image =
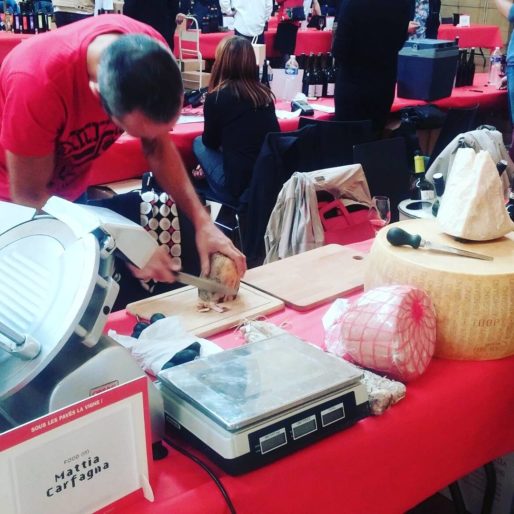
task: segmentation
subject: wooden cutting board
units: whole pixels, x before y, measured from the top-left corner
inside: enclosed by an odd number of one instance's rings
[[[185,330],[200,337],[206,337],[237,325],[246,319],[250,319],[284,309],[284,304],[281,300],[276,298],[245,284],[241,284],[236,300],[222,304],[230,308],[222,313],[214,311],[204,312],[198,312],[196,306],[198,302],[198,288],[188,286],[127,305],[127,312],[148,319],[155,313],[162,313],[168,316],[180,316]]]
[[[243,282],[279,298],[292,308],[299,310],[307,310],[362,288],[364,281],[364,274],[366,263],[366,254],[353,250],[349,247],[335,244],[331,244],[319,248],[249,270],[245,274]]]

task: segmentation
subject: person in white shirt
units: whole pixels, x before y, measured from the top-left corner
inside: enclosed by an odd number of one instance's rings
[[[235,34],[250,39],[257,37],[257,43],[264,44],[264,32],[265,24],[272,12],[273,4],[273,0],[220,0],[220,7],[223,14],[234,16],[234,24]]]

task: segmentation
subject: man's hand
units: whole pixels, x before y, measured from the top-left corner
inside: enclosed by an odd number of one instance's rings
[[[182,13],[178,13],[175,18],[176,24],[181,24],[184,20],[186,17],[186,15]]]
[[[414,34],[419,27],[421,25],[418,23],[413,21],[409,21],[408,29],[408,33],[410,34]]]
[[[501,78],[501,82],[499,84],[497,88],[500,90],[508,89],[507,88],[507,77],[506,75]]]
[[[165,246],[159,246],[154,253],[144,268],[141,269],[131,264],[127,264],[133,275],[140,280],[148,280],[152,279],[159,282],[166,282],[171,283],[176,280],[175,272],[180,271],[180,266],[174,263]]]
[[[243,276],[246,270],[246,258],[220,230],[211,222],[202,225],[196,233],[196,243],[200,258],[202,274],[208,275],[210,268],[210,255],[216,252],[220,252],[230,258],[235,262],[240,277]]]

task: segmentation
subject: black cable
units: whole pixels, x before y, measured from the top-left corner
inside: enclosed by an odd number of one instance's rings
[[[237,514],[234,506],[226,490],[221,481],[210,468],[207,464],[190,452],[189,451],[173,442],[169,438],[165,437],[163,439],[168,445],[182,454],[189,458],[201,467],[212,479],[220,491],[228,507],[231,514]]]

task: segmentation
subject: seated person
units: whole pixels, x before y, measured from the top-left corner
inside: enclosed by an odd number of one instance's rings
[[[243,37],[233,36],[222,41],[218,46],[204,107],[205,126],[203,135],[194,140],[193,149],[209,185],[222,202],[235,203],[249,184],[254,164],[267,133],[280,131],[275,112],[274,96],[270,89],[259,82],[256,71],[257,67],[254,50],[250,42]]]
[[[7,12],[14,14],[21,12],[20,11],[19,6],[15,0],[6,0],[5,2],[1,1],[0,4],[0,12],[4,13],[4,7]]]
[[[41,1],[35,1],[34,4],[34,8],[35,12],[39,12],[40,11],[46,14],[53,14],[53,7],[52,2],[48,0],[48,1],[43,0]]]

